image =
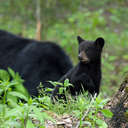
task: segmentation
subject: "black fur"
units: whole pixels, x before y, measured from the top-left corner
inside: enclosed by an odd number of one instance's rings
[[[93,95],[96,93],[99,94],[100,85],[101,79],[101,57],[102,49],[104,45],[104,39],[102,38],[98,38],[94,41],[87,41],[83,39],[79,36],[78,35],[79,49],[79,53],[78,57],[80,61],[79,62],[78,64],[62,77],[59,82],[61,82],[63,83],[66,78],[68,78],[70,83],[74,85],[67,88],[71,94],[72,95],[77,95],[84,91],[87,91]],[[59,89],[61,86],[57,85],[59,86],[56,86],[53,92],[52,97],[52,98],[56,98],[54,97],[58,96],[58,98],[65,97],[62,93],[62,95],[59,95]]]
[[[56,81],[62,77],[68,70],[72,68],[72,64],[69,57],[66,54],[58,45],[52,42],[46,42],[48,41],[43,42],[35,41],[37,40],[26,39],[12,34],[2,30],[0,30],[0,68],[3,69],[7,69],[7,67],[11,67],[14,71],[18,72],[25,81],[24,86],[26,87],[30,94],[35,96],[39,93],[37,91],[37,87],[41,81],[45,87],[53,87],[52,85],[47,83],[46,81],[53,80],[51,81]]]

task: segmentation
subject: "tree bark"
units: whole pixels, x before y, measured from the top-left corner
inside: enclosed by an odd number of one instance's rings
[[[40,9],[40,0],[37,0],[36,3],[37,4],[36,11],[37,24],[36,28],[37,26],[36,33],[36,38],[37,40],[41,40],[41,29],[42,27],[41,22]]]
[[[104,119],[108,125],[109,128],[128,128],[128,76],[127,76],[121,85],[118,91],[114,96],[107,104],[105,107],[106,109],[110,109],[113,113],[113,117],[110,119],[105,119],[104,117]]]
[[[40,21],[37,21],[37,27],[36,31],[37,29],[36,34],[36,39],[40,41],[41,39],[41,26],[42,26]]]

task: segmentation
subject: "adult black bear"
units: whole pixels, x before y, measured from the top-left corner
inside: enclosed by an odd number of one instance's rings
[[[14,71],[18,72],[25,81],[24,86],[26,87],[30,94],[36,96],[38,93],[37,87],[41,81],[45,87],[52,87],[52,85],[47,83],[46,81],[56,81],[62,77],[68,70],[72,68],[72,64],[69,57],[66,54],[58,45],[52,42],[40,42],[35,40],[27,39],[17,36],[5,31],[1,30],[0,31],[0,68],[3,69],[7,69],[7,67],[11,67]]]
[[[70,83],[74,86],[70,86],[66,89],[72,94],[70,95],[76,95],[84,91],[87,91],[93,95],[96,93],[99,94],[100,85],[101,77],[101,57],[102,49],[104,45],[104,39],[102,38],[98,38],[94,41],[87,41],[83,39],[79,36],[78,35],[79,48],[79,52],[78,59],[79,57],[79,62],[75,67],[70,70],[58,81],[63,83],[66,78],[68,78]],[[56,98],[56,96],[59,98],[65,98],[65,96],[64,94],[60,95],[59,92],[60,85],[59,85],[55,87],[52,94],[52,98]]]

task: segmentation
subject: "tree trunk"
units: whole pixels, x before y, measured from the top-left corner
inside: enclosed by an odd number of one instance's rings
[[[113,113],[113,117],[110,119],[106,119],[104,118],[106,122],[107,123],[109,128],[128,128],[128,76],[127,76],[124,81],[121,85],[118,91],[114,96],[107,104],[105,107],[105,108],[110,109]]]
[[[36,38],[37,40],[41,40],[41,22],[39,21],[37,21],[37,25],[36,34]]]
[[[41,40],[41,29],[42,25],[41,24],[40,11],[40,0],[36,0],[37,7],[36,8],[36,16],[37,20],[37,24],[36,28],[37,26],[36,31],[36,38],[37,40]]]

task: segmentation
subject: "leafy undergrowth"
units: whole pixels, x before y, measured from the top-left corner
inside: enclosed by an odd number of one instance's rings
[[[9,68],[8,71],[2,70],[0,70],[0,128],[24,128],[43,128],[47,127],[51,128],[58,127],[66,127],[70,128],[74,127],[78,128],[79,127],[89,127],[93,128],[97,127],[102,128],[107,128],[107,125],[104,120],[103,121],[98,113],[102,113],[106,118],[110,118],[112,117],[112,113],[108,110],[107,109],[103,109],[104,105],[107,103],[108,99],[102,99],[101,96],[95,97],[89,97],[87,93],[83,94],[80,95],[74,98],[67,94],[67,100],[66,102],[62,100],[56,101],[53,104],[49,95],[45,94],[43,89],[43,94],[37,97],[33,98],[30,97],[27,92],[24,88],[23,85],[23,81],[18,74],[13,71]],[[68,80],[66,80],[62,89],[63,89],[64,91],[66,86],[70,85]],[[51,82],[55,85],[59,83],[56,82]]]

